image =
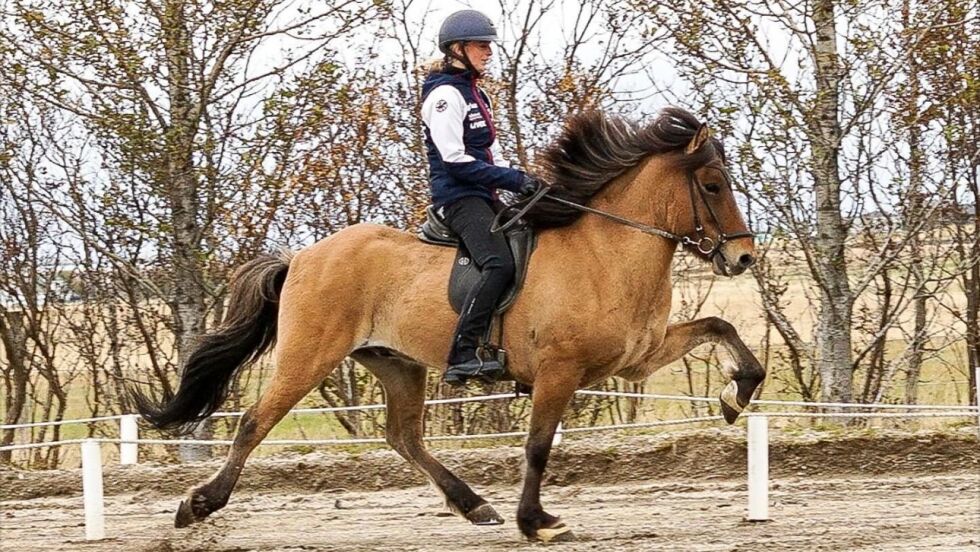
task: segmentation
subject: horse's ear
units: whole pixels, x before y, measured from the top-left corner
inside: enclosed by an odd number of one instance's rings
[[[710,131],[706,123],[701,125],[685,149],[685,154],[692,154],[696,152],[707,142],[710,137]]]

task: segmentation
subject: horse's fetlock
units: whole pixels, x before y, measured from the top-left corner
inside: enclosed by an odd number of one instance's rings
[[[220,509],[227,505],[230,495],[222,493],[216,496],[202,490],[193,492],[190,501],[190,506],[193,513],[196,517],[203,518]]]

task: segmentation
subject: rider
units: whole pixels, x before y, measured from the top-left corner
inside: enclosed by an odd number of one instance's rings
[[[471,377],[493,382],[503,374],[504,368],[496,359],[480,357],[477,352],[480,341],[489,328],[498,301],[514,277],[515,267],[513,257],[502,234],[489,232],[495,213],[491,205],[499,187],[522,195],[533,194],[539,186],[538,178],[504,165],[496,138],[489,97],[477,84],[492,56],[491,43],[498,40],[495,26],[487,16],[476,10],[463,10],[452,14],[443,22],[439,32],[439,48],[445,57],[428,75],[423,85],[421,114],[424,122],[432,201],[437,213],[460,238],[482,273],[479,281],[466,296],[456,328],[443,381],[451,385],[462,385]]]

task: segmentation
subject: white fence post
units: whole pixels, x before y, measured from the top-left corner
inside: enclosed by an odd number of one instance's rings
[[[768,417],[760,415],[748,416],[747,456],[748,482],[748,511],[746,519],[750,521],[765,521],[769,520],[768,503],[768,475],[769,471],[768,460]]]
[[[121,417],[119,422],[120,426],[119,432],[121,441],[135,441],[139,439],[138,422],[139,415],[125,415]],[[120,444],[120,465],[138,464],[138,444],[134,442],[129,444],[124,442]]]
[[[978,438],[980,438],[980,365],[976,365],[975,370],[974,376],[975,376],[974,382],[976,387],[975,391],[975,395],[977,399],[975,405],[978,409],[977,424],[977,428]]]
[[[85,517],[85,540],[100,540],[105,538],[103,507],[103,481],[101,447],[99,441],[88,439],[81,444],[83,494]]]
[[[556,429],[552,442],[552,446],[555,447],[561,444],[563,438],[562,429],[562,424],[563,423],[559,422]]]

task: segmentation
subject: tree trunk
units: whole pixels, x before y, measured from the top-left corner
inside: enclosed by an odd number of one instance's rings
[[[841,138],[841,128],[839,116],[840,72],[836,41],[834,0],[816,0],[812,14],[817,39],[814,52],[816,75],[816,95],[811,130],[812,170],[816,204],[816,228],[815,245],[818,256],[820,299],[817,334],[817,366],[821,379],[822,400],[834,402],[852,402],[851,334],[853,299],[848,280],[845,246],[847,230],[841,215],[841,186],[838,157]]]
[[[968,369],[968,378],[970,385],[969,395],[971,403],[980,406],[980,397],[977,393],[977,385],[975,367],[980,366],[980,235],[980,186],[977,181],[977,171],[975,167],[972,174],[967,177],[974,205],[972,243],[970,247],[970,257],[973,261],[971,269],[963,274],[963,282],[967,301],[966,324],[966,334]]]
[[[165,4],[161,25],[168,65],[168,83],[170,102],[170,129],[166,135],[167,179],[166,185],[169,192],[172,228],[172,259],[173,291],[172,308],[179,366],[184,366],[192,350],[194,337],[202,333],[205,319],[205,280],[201,250],[200,205],[197,175],[193,160],[194,143],[198,125],[199,102],[205,102],[204,98],[192,99],[189,73],[192,51],[191,37],[186,27],[185,3],[171,0]],[[210,446],[182,446],[180,450],[181,460],[187,462],[210,458]],[[205,421],[189,436],[193,439],[206,439],[211,437],[210,423]]]
[[[0,309],[0,342],[2,342],[9,369],[4,378],[6,395],[6,407],[4,418],[4,425],[16,424],[21,421],[23,410],[27,400],[28,371],[25,361],[27,355],[26,342],[26,335],[21,314]],[[4,429],[0,438],[0,446],[5,446],[14,443],[16,429]],[[0,455],[0,464],[10,464],[12,457],[12,451],[2,451]]]
[[[860,401],[866,403],[875,403],[883,384],[887,386],[885,352],[886,354],[887,332],[883,332],[874,343],[868,356],[866,376],[863,388],[860,395]],[[884,329],[889,322],[893,296],[891,275],[892,269],[887,266],[882,268],[882,280],[881,289],[878,294],[878,308],[880,312],[878,323],[878,329]]]
[[[909,86],[904,96],[903,117],[905,118],[908,135],[909,159],[909,189],[905,223],[906,232],[916,226],[921,219],[923,208],[923,153],[921,145],[922,133],[918,103],[920,92],[917,54],[913,44],[906,44]],[[920,231],[915,231],[910,238],[909,245],[911,257],[910,268],[914,292],[913,302],[914,324],[906,373],[905,396],[906,403],[914,405],[917,401],[917,393],[926,343],[927,294],[923,261],[923,252]],[[902,24],[905,29],[909,29],[912,25],[909,0],[904,0],[902,6]],[[907,41],[911,42],[912,36],[909,32]]]

